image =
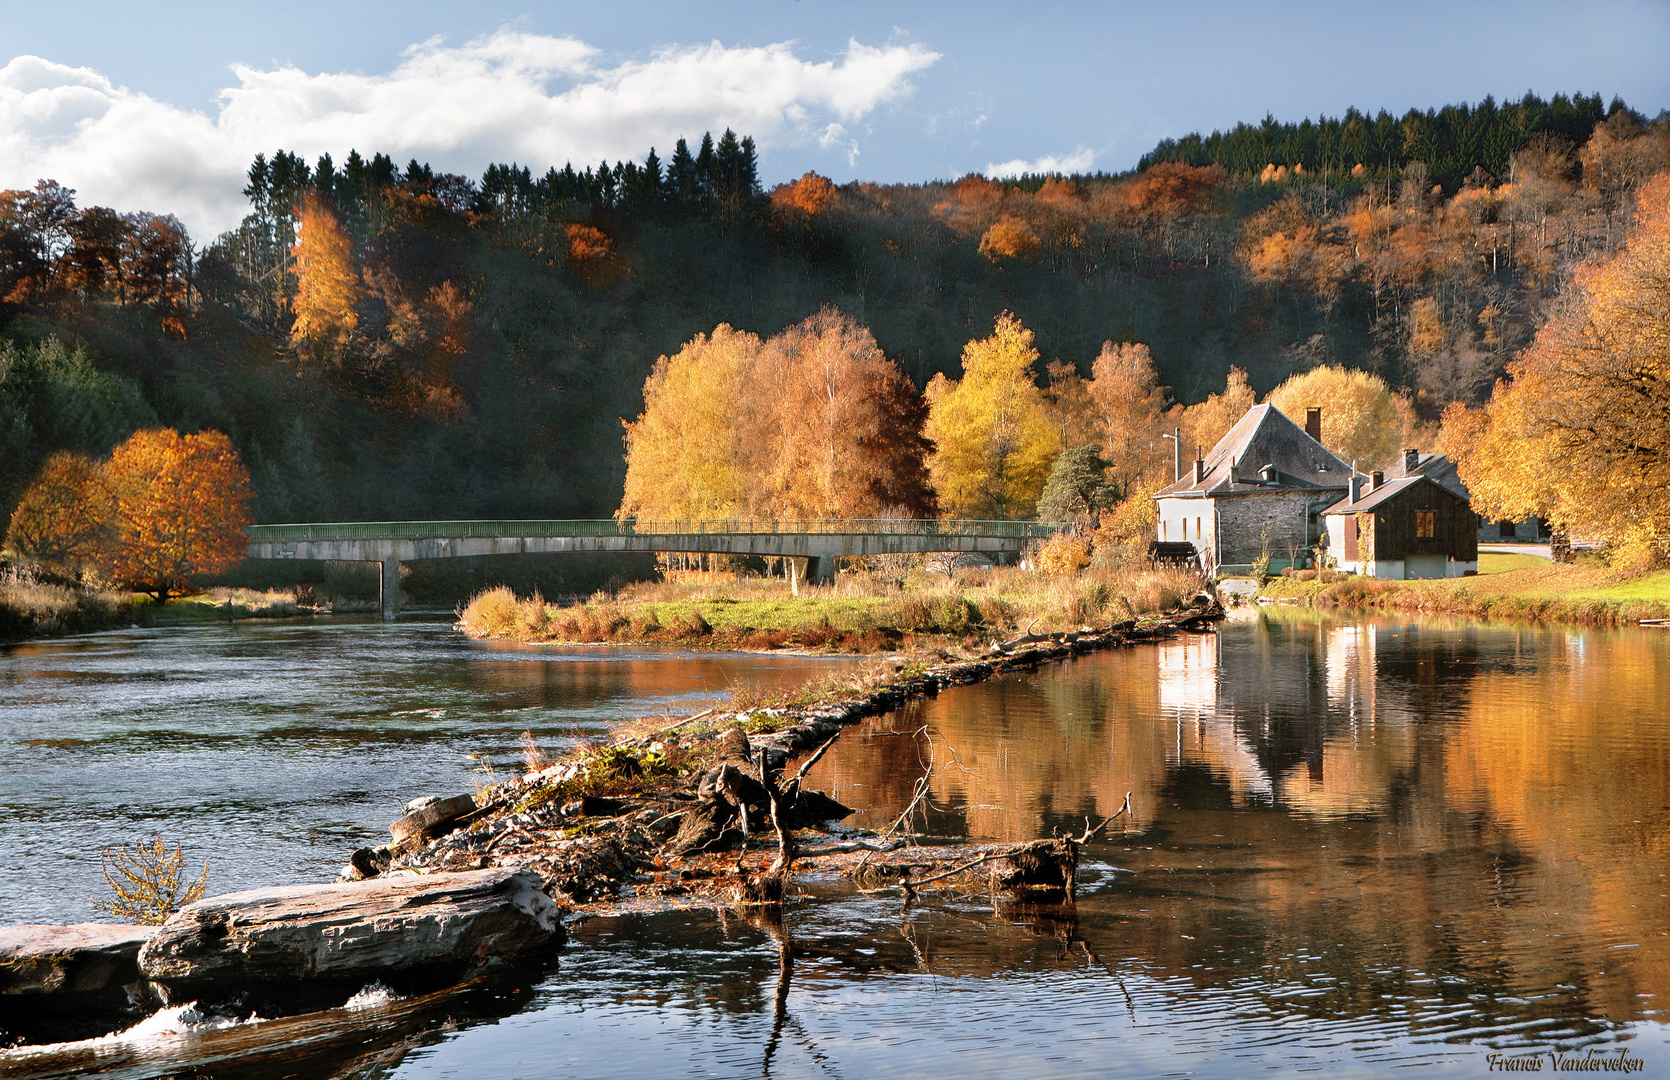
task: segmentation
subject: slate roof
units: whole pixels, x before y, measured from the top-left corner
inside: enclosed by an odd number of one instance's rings
[[[1271,405],[1263,404],[1251,408],[1223,437],[1205,457],[1205,475],[1199,483],[1194,481],[1193,462],[1185,463],[1184,478],[1158,491],[1154,498],[1214,498],[1222,496],[1290,491],[1346,490],[1351,472],[1350,467],[1309,436],[1304,430]],[[1279,471],[1273,483],[1259,479],[1264,466],[1273,465]]]
[[[1425,476],[1457,496],[1470,501],[1470,493],[1459,477],[1455,464],[1442,453],[1418,455],[1414,468],[1407,467],[1405,457],[1400,455],[1395,465],[1384,473],[1387,479],[1415,476]]]
[[[1369,511],[1389,500],[1398,494],[1432,478],[1417,475],[1386,480],[1377,488],[1372,491],[1368,490],[1366,478],[1358,500],[1354,502],[1348,497],[1322,511],[1324,515],[1348,514]]]

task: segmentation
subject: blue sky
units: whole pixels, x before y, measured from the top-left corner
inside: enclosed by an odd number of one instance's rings
[[[814,169],[839,180],[913,181],[1041,163],[1122,171],[1160,138],[1260,119],[1337,114],[1349,106],[1393,110],[1557,91],[1616,94],[1650,115],[1670,106],[1670,2],[1563,3],[1243,4],[892,3],[792,0],[762,3],[366,3],[247,5],[0,3],[0,186],[20,186],[48,174],[80,189],[83,201],[178,212],[197,233],[225,228],[238,214],[237,179],[253,148],[284,146],[305,153],[385,150],[477,176],[488,161],[517,159],[535,166],[668,150],[673,136],[732,126],[758,136],[768,184]]]

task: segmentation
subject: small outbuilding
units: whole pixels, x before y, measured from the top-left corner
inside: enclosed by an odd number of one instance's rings
[[[1478,520],[1459,481],[1445,483],[1444,462],[1431,462],[1430,471],[1417,470],[1407,451],[1404,464],[1411,469],[1406,475],[1388,478],[1381,472],[1352,477],[1348,496],[1323,512],[1330,554],[1339,569],[1379,579],[1394,580],[1458,577],[1478,571]]]

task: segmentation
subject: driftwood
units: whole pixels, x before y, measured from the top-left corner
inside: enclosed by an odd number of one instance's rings
[[[368,983],[378,979],[404,992],[455,983],[482,973],[483,964],[505,966],[509,960],[541,958],[564,941],[556,906],[529,872],[493,869],[462,873],[380,878],[351,884],[298,886],[255,890],[203,900],[174,914],[139,951],[139,969],[169,1004],[196,1000],[207,1007],[236,1002],[271,1016],[339,1003]]]
[[[1131,792],[1127,792],[1121,808],[1093,827],[1087,821],[1084,833],[1078,837],[1067,836],[1042,839],[991,850],[952,868],[921,878],[906,878],[893,884],[905,892],[907,900],[913,899],[921,888],[955,877],[982,865],[994,864],[988,885],[993,893],[1028,897],[1062,895],[1069,901],[1075,898],[1079,849],[1116,818],[1131,813]]]
[[[782,790],[767,753],[762,747],[758,757],[760,784],[766,795],[771,820],[778,843],[778,855],[768,869],[759,873],[748,872],[742,865],[742,855],[738,859],[738,882],[732,899],[740,905],[776,905],[782,901],[796,853],[789,816],[794,793]],[[790,787],[797,787],[800,779],[797,774]]]

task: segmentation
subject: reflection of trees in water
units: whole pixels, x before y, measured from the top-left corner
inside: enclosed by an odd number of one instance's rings
[[[1317,991],[1302,1008],[1320,1015],[1381,1014],[1419,1000],[1424,1012],[1468,1004],[1530,1023],[1576,1017],[1632,1019],[1670,989],[1670,886],[1670,807],[1670,635],[1322,618],[1226,629],[1220,636],[1107,654],[940,695],[896,728],[927,724],[963,767],[937,771],[932,794],[940,831],[1001,840],[1030,839],[1115,810],[1124,790],[1134,788],[1141,842],[1113,838],[1090,853],[1139,872],[1080,905],[1084,937],[1095,954],[1137,956],[1177,974],[1221,986],[1226,968]],[[883,824],[906,802],[925,756],[886,739],[844,739],[828,772],[855,786],[848,804],[879,807]]]

